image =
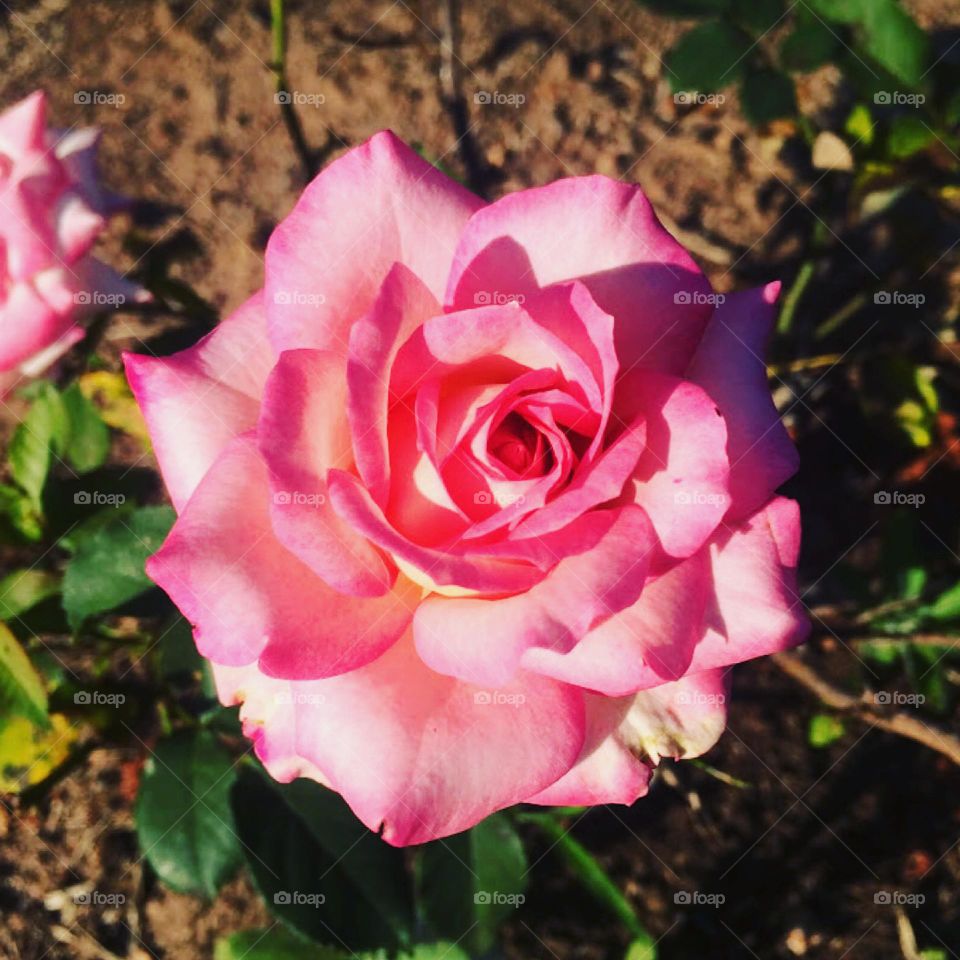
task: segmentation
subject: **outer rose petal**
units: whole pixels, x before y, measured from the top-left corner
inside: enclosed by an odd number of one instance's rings
[[[719,738],[725,728],[727,684],[722,669],[693,675],[624,698],[587,697],[588,733],[581,759],[559,780],[527,802],[550,805],[592,805],[600,803],[631,803],[646,793],[652,769],[664,757],[679,759],[697,756],[709,750]]]
[[[312,764],[296,754],[296,712],[292,682],[265,676],[254,663],[238,668],[210,662],[219,699],[226,706],[240,705],[239,713],[244,735],[253,741],[255,752],[270,774],[279,782],[289,782],[304,775],[328,786],[321,772]]]
[[[495,686],[508,682],[515,673],[525,651],[535,645],[567,651],[592,627],[634,602],[640,594],[656,544],[654,532],[643,510],[628,504],[596,546],[587,551],[565,557],[541,582],[524,593],[502,599],[428,597],[418,606],[414,619],[414,634],[419,654],[432,669],[473,682]]]
[[[726,428],[711,397],[693,383],[646,372],[626,381],[632,393],[631,416],[637,408],[647,417],[647,447],[636,469],[636,500],[649,514],[666,553],[673,557],[688,557],[698,550],[717,527],[729,505],[729,470],[726,451]]]
[[[447,290],[447,304],[459,309],[473,305],[477,296],[493,292],[528,295],[537,287],[577,279],[583,280],[601,309],[617,318],[615,335],[621,368],[626,370],[637,364],[679,374],[684,370],[699,341],[710,312],[707,297],[711,287],[687,252],[664,230],[640,188],[599,176],[566,179],[503,197],[472,216],[459,242]]]
[[[256,425],[263,387],[275,357],[266,336],[261,294],[257,293],[193,347],[165,359],[125,353],[126,375],[146,420],[160,468],[174,507],[181,510],[206,472],[230,440]]]
[[[290,678],[316,678],[355,669],[378,656],[398,638],[409,623],[419,590],[401,577],[392,592],[375,599],[361,599],[336,593],[276,541],[270,524],[268,477],[252,436],[242,436],[229,444],[197,488],[161,549],[148,561],[147,570],[195,626],[196,645],[203,655],[223,665],[242,666],[259,659],[260,670],[271,676]]]
[[[569,652],[539,648],[528,650],[521,663],[528,669],[614,697],[618,697],[683,676],[689,668],[695,643],[702,636],[709,586],[710,568],[705,550],[648,583],[635,603],[585,634]]]
[[[582,694],[570,687],[520,673],[512,684],[491,692],[435,673],[421,662],[407,637],[370,665],[325,681],[292,685],[296,694],[314,694],[319,702],[309,703],[309,696],[297,696],[297,753],[315,765],[345,798],[361,821],[375,831],[383,823],[383,838],[394,845],[421,843],[462,831],[497,810],[520,802],[558,779],[578,757],[584,740],[584,708]]]
[[[379,550],[342,520],[330,506],[326,481],[327,471],[333,467],[349,467],[352,463],[351,439],[346,414],[347,383],[342,358],[328,351],[299,350],[283,352],[266,383],[258,427],[259,448],[270,472],[270,511],[275,534],[282,544],[337,590],[353,595],[378,596],[388,591],[396,572]]]
[[[760,507],[787,478],[797,471],[799,456],[784,427],[771,397],[764,358],[768,339],[775,316],[774,305],[781,285],[776,282],[763,287],[728,295],[723,303],[717,307],[688,370],[688,376],[705,388],[718,405],[727,424],[728,436],[727,450],[730,462],[731,520],[742,519]]]
[[[740,526],[720,531],[712,545],[651,583],[634,606],[613,617],[589,633],[566,656],[543,649],[528,650],[521,664],[526,668],[612,696],[620,696],[660,684],[664,679],[730,665],[788,648],[805,640],[810,627],[796,592],[796,569],[800,529],[798,508],[794,502],[779,497]]]
[[[717,741],[725,728],[726,718],[727,683],[724,670],[713,670],[688,676],[675,682],[664,684],[639,693],[635,696],[620,728],[620,734],[633,751],[648,758],[654,766],[664,757],[683,759],[699,756],[711,748]]]
[[[441,299],[457,240],[466,220],[483,202],[437,170],[389,132],[381,132],[332,163],[308,185],[293,210],[271,235],[266,252],[266,300],[271,338],[279,351],[305,347],[328,349],[346,355],[350,325],[369,310],[392,264],[402,263],[421,279],[437,299]]]
[[[652,771],[651,766],[639,759],[624,740],[620,728],[632,702],[631,698],[615,699],[586,694],[587,735],[581,755],[573,767],[556,782],[534,796],[527,798],[527,802],[544,805],[592,805],[612,803],[631,804],[647,793]]]

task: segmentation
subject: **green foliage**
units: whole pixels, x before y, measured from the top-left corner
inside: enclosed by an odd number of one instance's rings
[[[482,955],[495,946],[497,928],[523,901],[527,875],[527,863],[521,840],[506,814],[495,814],[468,831],[425,846],[421,852],[418,867],[418,900],[433,929],[442,936],[458,940],[462,937],[474,954]]]
[[[714,92],[739,79],[744,69],[744,58],[750,50],[751,41],[748,35],[725,21],[711,20],[694,27],[670,50],[666,57],[670,85],[674,92],[695,91],[706,93]]]
[[[249,768],[242,771],[232,794],[232,805],[247,864],[254,881],[271,912],[298,932],[316,942],[332,942],[352,950],[402,946],[412,940],[413,916],[411,887],[401,851],[388,845],[357,820],[340,796],[305,778],[281,785],[267,776]]]
[[[147,762],[141,782],[135,808],[136,827],[141,848],[146,858],[161,879],[175,890],[212,897],[243,860],[230,807],[230,793],[236,777],[231,757],[209,731],[195,730],[161,740]]]
[[[793,115],[797,110],[793,82],[788,75],[777,70],[767,69],[749,70],[744,76],[740,88],[741,106],[744,113],[751,122],[758,125],[777,119]]]
[[[110,437],[109,430],[93,403],[85,397],[75,383],[62,393],[61,399],[67,420],[67,433],[64,451],[66,458],[78,473],[83,474],[98,468],[105,462],[110,450]]]
[[[821,749],[828,747],[843,737],[845,730],[844,724],[838,717],[823,713],[818,713],[811,717],[808,727],[807,739],[809,744],[814,748]]]
[[[89,616],[111,610],[153,587],[144,569],[145,560],[160,547],[175,518],[172,508],[160,506],[103,511],[104,517],[75,542],[75,552],[66,569],[63,585],[63,602],[70,626],[76,631]]]
[[[14,570],[0,580],[0,618],[8,620],[19,616],[46,599],[59,594],[61,587],[60,576],[35,568]]]
[[[43,683],[23,648],[5,624],[0,620],[0,716],[6,717],[12,714],[24,716],[33,723],[43,726],[47,724],[47,696]]]

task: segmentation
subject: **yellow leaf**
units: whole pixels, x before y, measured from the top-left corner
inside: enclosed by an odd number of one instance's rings
[[[98,407],[102,418],[108,425],[125,433],[140,441],[146,451],[150,451],[150,441],[145,422],[123,374],[106,371],[93,371],[79,377],[79,386],[83,395]]]
[[[0,723],[0,793],[17,793],[44,780],[69,757],[71,748],[78,738],[77,728],[62,714],[51,714],[50,719],[51,725],[49,729],[38,727],[25,717],[11,715]]]

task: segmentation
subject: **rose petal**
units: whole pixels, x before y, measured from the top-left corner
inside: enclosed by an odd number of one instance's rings
[[[781,286],[777,281],[765,287],[728,295],[715,312],[688,370],[688,376],[703,387],[716,402],[726,422],[728,435],[727,450],[730,466],[730,493],[729,518],[735,520],[746,517],[767,501],[779,485],[795,473],[799,464],[798,454],[785,429],[771,397],[765,361],[766,344],[775,318],[775,303]]]
[[[353,457],[350,431],[347,420],[347,386],[343,359],[328,351],[296,350],[282,353],[266,383],[257,431],[260,450],[269,470],[271,495],[270,513],[276,538],[336,590],[358,596],[379,596],[388,590],[397,571],[380,551],[343,521],[328,503],[327,474],[332,467],[351,467]]]
[[[227,666],[242,666],[259,659],[260,669],[268,675],[289,678],[325,677],[355,669],[377,657],[398,638],[410,621],[418,590],[401,576],[390,593],[372,600],[338,594],[278,543],[272,531],[268,507],[270,495],[267,472],[251,434],[233,440],[210,469],[187,504],[161,549],[148,561],[147,571],[195,626],[195,638],[201,654]]]
[[[369,311],[390,268],[397,262],[409,268],[439,300],[443,292],[457,238],[470,214],[482,206],[482,201],[437,170],[389,132],[381,132],[326,167],[304,191],[292,212],[277,226],[267,246],[265,298],[270,335],[278,351],[307,347],[329,350],[346,355],[350,326]]]
[[[206,472],[230,440],[255,426],[259,412],[259,400],[274,357],[266,336],[261,294],[256,294],[195,346],[169,357],[161,358],[124,354],[126,374],[148,425],[158,463],[174,506],[181,510]]]
[[[709,284],[688,254],[660,224],[641,188],[599,176],[562,179],[546,186],[509,194],[471,216],[458,245],[445,300],[453,309],[462,309],[492,293],[530,296],[538,287],[581,278],[601,309],[616,318],[617,355],[623,370],[638,364],[678,374],[684,370],[697,345],[710,314]]]
[[[640,594],[647,574],[648,557],[654,553],[655,539],[650,523],[643,511],[631,504],[621,509],[611,527],[594,548],[567,556],[539,583],[524,593],[501,599],[427,597],[419,604],[414,619],[414,635],[419,654],[433,670],[472,682],[497,686],[511,680],[525,652],[533,646],[567,651],[591,628],[634,602]]]

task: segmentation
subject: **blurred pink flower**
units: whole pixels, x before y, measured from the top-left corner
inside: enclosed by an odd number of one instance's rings
[[[518,802],[553,804],[631,803],[646,792],[652,768],[662,757],[693,757],[712,746],[725,725],[726,666],[801,642],[808,627],[794,588],[800,523],[796,504],[774,494],[798,462],[769,395],[763,354],[779,285],[722,297],[660,224],[640,188],[597,176],[564,180],[485,204],[428,164],[387,132],[338,159],[310,185],[268,242],[265,287],[196,347],[166,359],[127,356],[128,377],[143,409],[178,521],[147,569],[193,623],[199,650],[212,661],[221,699],[235,704],[265,766],[280,780],[309,776],[342,793],[362,821],[394,844],[418,843],[466,829],[492,812]]]
[[[98,133],[93,127],[60,131],[46,127],[46,102],[43,92],[38,90],[0,115],[0,386],[40,372],[83,336],[80,321],[91,313],[128,300],[144,301],[150,296],[89,254],[93,244],[106,225],[107,218],[123,206],[122,199],[106,191],[98,182],[95,163]]]

